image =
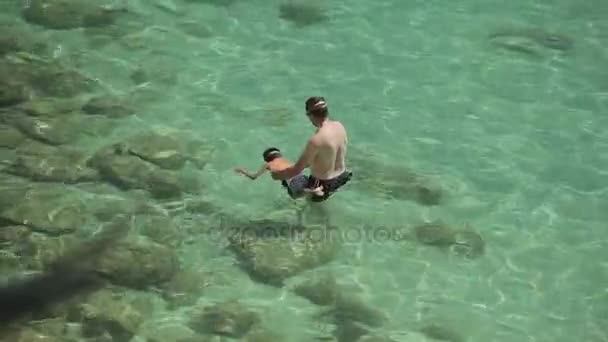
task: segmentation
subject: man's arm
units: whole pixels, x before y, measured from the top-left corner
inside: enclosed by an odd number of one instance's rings
[[[295,164],[290,167],[283,170],[275,173],[275,177],[281,180],[285,180],[295,176],[299,174],[310,165],[316,155],[317,151],[317,145],[314,137],[308,140],[306,147],[298,160]]]
[[[268,170],[268,167],[266,163],[261,166],[259,170],[254,174],[249,173],[246,169],[242,168],[237,168],[236,167],[235,172],[239,173],[251,179],[251,180],[255,180],[256,179],[263,174]]]

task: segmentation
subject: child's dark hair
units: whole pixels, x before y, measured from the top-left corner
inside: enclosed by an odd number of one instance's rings
[[[275,147],[270,147],[263,152],[263,158],[265,162],[270,162],[276,158],[279,157],[281,157],[281,153],[279,149]]]

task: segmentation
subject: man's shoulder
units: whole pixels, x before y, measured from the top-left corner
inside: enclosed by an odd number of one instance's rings
[[[312,145],[318,146],[319,145],[323,142],[323,135],[320,133],[322,132],[318,132],[309,138],[308,143]]]

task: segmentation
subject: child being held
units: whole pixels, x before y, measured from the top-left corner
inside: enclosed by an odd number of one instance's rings
[[[267,149],[263,153],[263,157],[264,163],[256,173],[252,174],[243,168],[236,168],[235,172],[243,175],[253,180],[256,179],[267,171],[270,171],[272,179],[277,179],[275,175],[276,172],[281,171],[292,166],[292,163],[285,159],[278,148],[272,147]],[[313,193],[319,196],[323,196],[323,187],[321,186],[314,189],[309,188],[309,177],[301,173],[287,180],[282,180],[281,184],[287,189],[287,191],[291,198],[298,198],[308,194]]]

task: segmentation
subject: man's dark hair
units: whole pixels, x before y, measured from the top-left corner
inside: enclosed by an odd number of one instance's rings
[[[305,105],[306,113],[319,118],[324,118],[328,116],[328,106],[326,101],[324,97],[317,96],[311,97],[306,100]]]
[[[281,155],[281,153],[279,149],[275,147],[270,147],[263,152],[263,158],[265,162],[270,162],[278,157],[282,156]]]

